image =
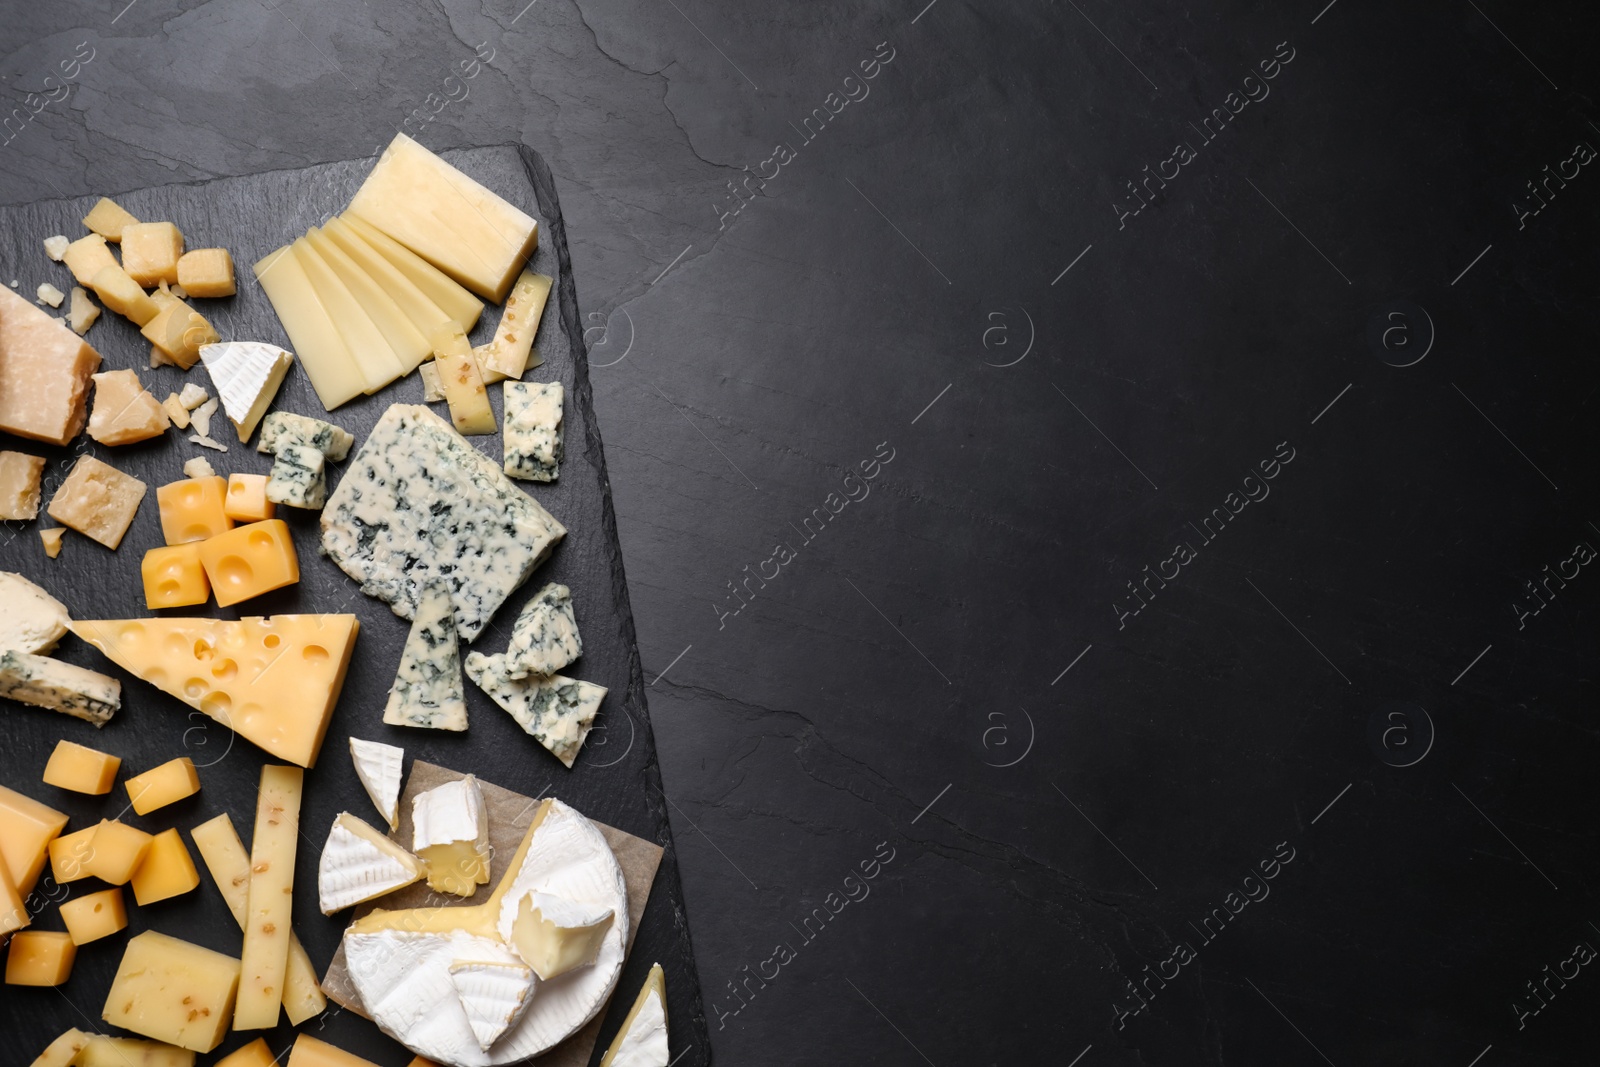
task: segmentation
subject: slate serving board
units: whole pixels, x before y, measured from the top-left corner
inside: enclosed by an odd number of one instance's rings
[[[346,741],[351,735],[402,745],[414,757],[469,772],[527,795],[556,795],[597,819],[667,848],[640,930],[592,1058],[598,1062],[653,961],[667,971],[673,1055],[680,1066],[709,1063],[709,1043],[649,718],[600,436],[592,405],[576,294],[555,185],[543,160],[525,145],[446,151],[444,157],[539,220],[540,240],[531,267],[558,280],[536,342],[544,363],[524,378],[565,384],[565,458],[555,484],[518,483],[569,529],[550,560],[508,601],[472,648],[503,650],[517,611],[545,582],[559,581],[572,589],[586,652],[568,673],[611,690],[576,765],[570,772],[468,682],[471,728],[464,735],[384,726],[380,715],[409,626],[318,553],[318,513],[279,508],[293,530],[301,567],[301,583],[236,606],[177,609],[157,614],[225,617],[304,612],[355,612],[363,624],[345,687],[316,768],[308,774],[294,912],[297,931],[321,973],[335,952],[346,916],[322,917],[315,903],[315,866],[327,828],[340,810],[380,822],[352,769]],[[153,832],[175,825],[185,832],[224,811],[248,842],[263,752],[175,699],[127,675],[70,634],[56,655],[123,680],[123,708],[103,730],[61,715],[0,700],[0,780],[71,815],[69,830],[115,816]],[[234,298],[193,301],[225,338],[289,344],[249,264],[345,207],[374,161],[360,160],[116,194],[117,201],[142,219],[174,221],[192,248],[223,246],[235,255],[240,291]],[[220,410],[211,435],[231,447],[226,455],[202,449],[174,429],[155,441],[118,448],[99,447],[86,436],[60,450],[0,434],[0,447],[47,456],[45,503],[82,451],[143,479],[151,489],[121,547],[114,553],[70,531],[59,559],[46,558],[36,532],[54,521],[0,523],[0,569],[19,571],[53,593],[80,619],[146,616],[138,563],[146,550],[162,543],[154,489],[182,477],[182,463],[201,454],[220,472],[267,472],[270,458],[240,444]],[[130,910],[128,930],[80,949],[70,982],[56,990],[0,986],[0,1052],[7,1063],[31,1057],[69,1025],[108,1033],[100,1012],[128,936],[153,928],[233,955],[239,951],[239,932],[204,870],[199,890],[170,901]],[[0,282],[30,296],[42,281],[70,290],[70,273],[45,257],[40,241],[53,234],[79,235],[93,197],[0,209]],[[192,380],[215,392],[204,367],[148,369],[148,347],[131,323],[107,312],[87,335],[109,369],[134,368],[158,400]],[[332,418],[362,441],[390,403],[421,403],[422,384],[415,374],[326,415],[298,365],[280,391],[273,408]],[[44,762],[62,737],[111,752],[124,760],[116,787],[105,797],[84,797],[41,784]],[[126,809],[124,778],[184,754],[200,767],[201,793],[143,818]],[[382,1065],[408,1063],[411,1056],[369,1023],[332,1006],[301,1028]],[[36,929],[63,929],[54,904],[100,886],[93,881],[57,886],[46,871],[32,901]],[[489,306],[471,338],[476,345],[491,336],[501,309]],[[293,1032],[286,1023],[265,1034],[275,1054],[288,1049]],[[498,463],[502,444],[498,435],[468,439]],[[231,1034],[218,1055],[258,1036]],[[498,416],[502,391],[489,387]]]

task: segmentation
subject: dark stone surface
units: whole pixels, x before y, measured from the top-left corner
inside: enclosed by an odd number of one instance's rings
[[[718,1062],[1201,1064],[1590,1063],[1594,976],[1550,978],[1581,942],[1600,946],[1593,903],[1594,577],[1552,579],[1542,611],[1524,586],[1600,540],[1594,521],[1595,176],[1579,166],[1536,216],[1526,183],[1594,144],[1593,10],[1573,4],[1119,6],[1110,4],[761,6],[691,2],[382,5],[141,0],[125,11],[9,5],[2,83],[18,98],[85,40],[96,50],[71,92],[0,149],[0,202],[111,191],[366,155],[407,122],[431,148],[521,141],[550,161],[566,220],[650,704]],[[883,441],[895,458],[810,542],[797,529]],[[812,141],[798,128],[883,41],[892,58]],[[880,845],[890,861],[809,941],[799,927]],[[1120,1028],[1115,1009],[1182,944],[1195,956]],[[757,573],[781,541],[795,552],[737,616],[728,583]],[[1182,542],[1195,553],[1142,607],[1125,584],[1158,572]],[[746,166],[771,178],[754,202],[727,216]],[[1240,913],[1209,941],[1197,930],[1232,890]],[[474,80],[444,81],[481,41],[495,54]],[[1194,527],[1229,502],[1240,512],[1210,539]],[[1152,204],[1119,221],[1148,165]],[[1280,450],[1294,457],[1269,481],[1244,479]],[[1239,112],[1209,141],[1202,120],[1231,104]],[[1372,319],[1404,328],[1372,350]],[[1272,80],[1244,82],[1282,48]],[[794,152],[773,178],[774,143]],[[1176,144],[1195,153],[1171,178]]]

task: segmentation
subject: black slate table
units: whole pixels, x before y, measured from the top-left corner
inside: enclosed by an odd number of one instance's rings
[[[363,156],[404,128],[434,149],[521,141],[550,161],[559,191],[713,1049],[719,1063],[1575,1064],[1592,1062],[1600,914],[1594,899],[1595,620],[1595,284],[1595,11],[1583,5],[1302,3],[1211,7],[1110,3],[761,5],[653,0],[408,4],[118,1],[102,6],[5,5],[2,82],[12,115],[0,147],[0,203],[105,192]]]

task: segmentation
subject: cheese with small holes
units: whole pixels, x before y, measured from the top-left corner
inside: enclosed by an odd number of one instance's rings
[[[109,549],[116,550],[130,525],[147,490],[145,483],[89,455],[83,455],[76,461],[67,478],[53,496],[47,510],[50,517],[79,532]]]
[[[102,197],[82,220],[83,224],[93,232],[112,242],[120,242],[125,228],[129,225],[139,223],[138,219],[111,199]]]
[[[130,884],[137,904],[143,906],[178,896],[192,891],[200,885],[198,873],[177,828],[170,828],[157,834],[152,838],[149,851],[131,878]]]
[[[506,381],[504,385],[504,467],[508,475],[516,478],[545,482],[557,480],[563,454],[562,426],[563,386],[559,383],[533,383]]]
[[[653,965],[634,1004],[601,1062],[600,1067],[669,1067],[668,1024],[664,973],[658,962]]]
[[[111,719],[120,706],[120,682],[105,675],[54,659],[9,650],[0,654],[0,696],[81,719],[99,727]]]
[[[0,287],[0,429],[18,436],[57,445],[66,445],[85,425],[89,383],[102,362],[99,353],[65,325],[8,288]]]
[[[160,436],[167,430],[170,420],[162,405],[145,388],[134,370],[118,370],[97,373],[92,376],[95,386],[93,406],[88,425],[88,435],[99,443],[110,446],[130,444]]]
[[[266,498],[266,488],[269,478],[265,475],[233,473],[229,475],[224,510],[227,517],[241,523],[265,521],[274,517],[276,506]]]
[[[274,503],[302,509],[318,510],[325,505],[327,497],[326,455],[317,449],[298,444],[283,444],[277,450],[266,488],[267,499]]]
[[[298,582],[300,578],[298,561],[289,528],[283,520],[271,519],[240,526],[201,543],[199,547],[200,560],[220,606],[226,607]]]
[[[66,740],[59,740],[53,750],[42,776],[42,781],[46,784],[71,791],[91,795],[103,795],[110,792],[121,763],[121,758]]]
[[[153,548],[147,551],[141,562],[141,573],[146,605],[150,610],[205,604],[210,598],[211,587],[201,560],[201,541]]]
[[[48,654],[66,632],[70,621],[66,607],[42,588],[21,575],[0,570],[0,651],[12,650],[39,655]]]
[[[144,1040],[93,1035],[72,1063],[73,1067],[194,1067],[196,1053],[163,1043]]]
[[[520,680],[530,675],[552,675],[582,656],[582,644],[568,587],[551,582],[524,606],[513,626],[511,640],[505,657],[505,672],[510,679]]]
[[[473,651],[465,659],[465,672],[492,700],[510,714],[525,732],[540,742],[568,768],[572,766],[608,690],[602,686],[557,675],[546,676],[532,675],[520,680],[509,677],[505,653],[488,656]]]
[[[73,631],[132,674],[194,707],[280,759],[306,767],[313,766],[345,678],[360,623],[352,614],[249,617],[234,621],[203,618],[158,618],[74,622]]]
[[[419,794],[413,798],[413,850],[425,866],[430,889],[460,896],[470,896],[478,885],[488,883],[490,871],[487,812],[480,785],[474,776],[469,775]]]
[[[190,477],[158,487],[157,499],[164,539],[169,546],[203,541],[232,529],[234,523],[226,516],[225,505],[227,481],[219,475],[198,478]]]
[[[26,795],[0,785],[0,858],[13,885],[25,896],[32,891],[46,862],[49,846],[67,824],[68,816]]]
[[[81,946],[119,932],[127,926],[126,911],[121,889],[114,887],[65,901],[59,906],[59,915],[75,945]]]
[[[358,818],[347,812],[337,816],[321,851],[318,869],[319,908],[326,915],[374,899],[419,881],[425,874],[423,862]]]
[[[397,746],[351,737],[348,741],[354,768],[372,802],[382,815],[392,831],[398,825],[398,800],[403,774],[404,749]]]
[[[614,918],[614,913],[609,908],[574,902],[546,893],[532,892],[522,898],[513,927],[512,943],[518,954],[542,980],[547,981],[593,962]]]
[[[375,426],[322,510],[322,551],[361,585],[363,592],[386,602],[402,617],[413,619],[422,583],[432,574],[449,580],[458,633],[467,641],[475,640],[507,597],[542,563],[565,533],[565,528],[506,478],[503,471],[425,406],[391,405]]]
[[[274,345],[258,342],[236,341],[203,345],[198,352],[216,387],[218,396],[242,443],[247,443],[275,397],[293,361],[291,353]]]
[[[105,1001],[102,1017],[108,1023],[175,1046],[198,1052],[211,1052],[226,1036],[240,981],[240,962],[235,958],[156,931],[144,931],[129,940]]]
[[[20,452],[0,450],[0,520],[30,520],[37,517],[40,501],[40,487],[45,458]]]
[[[201,788],[197,771],[191,759],[184,755],[126,780],[125,785],[135,814],[144,815],[197,793]]]
[[[416,612],[386,704],[383,721],[391,725],[459,731],[467,730],[468,719],[457,632],[448,583],[440,578],[432,578],[423,583]]]
[[[4,981],[9,985],[49,987],[62,985],[69,977],[75,960],[76,946],[67,933],[52,931],[21,931],[12,937],[7,956]],[[4,909],[0,907],[0,926],[4,923],[3,914]]]
[[[306,272],[291,247],[285,246],[270,253],[253,265],[253,272],[272,305],[321,403],[329,411],[364,393],[366,381],[344,338],[320,300]]]
[[[519,277],[508,298],[487,356],[482,362],[482,370],[508,378],[520,378],[527,369],[531,351],[553,283],[553,278],[524,270]]]
[[[234,1015],[235,1030],[265,1029],[277,1026],[285,983],[291,928],[291,903],[304,775],[301,768],[267,764],[262,770],[252,847],[238,1001]]]

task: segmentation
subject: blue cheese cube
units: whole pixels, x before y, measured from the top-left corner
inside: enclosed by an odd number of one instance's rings
[[[465,660],[466,673],[497,704],[512,715],[525,732],[536,739],[570,769],[591,727],[607,689],[591,683],[558,676],[533,676],[520,680],[508,677],[505,653],[489,656],[472,651]]]
[[[561,383],[530,383],[507,380],[504,385],[504,469],[512,478],[548,482],[557,479],[563,452],[561,428],[564,392]]]
[[[582,645],[568,586],[550,583],[525,605],[513,627],[511,641],[506,653],[506,669],[509,677],[518,680],[534,675],[551,675],[575,661],[582,654]]]
[[[303,444],[279,444],[266,489],[266,496],[269,501],[303,509],[320,509],[326,504],[327,488],[324,453],[317,449]]]
[[[257,448],[258,452],[276,454],[286,445],[295,444],[315,449],[336,463],[345,459],[354,442],[353,436],[342,428],[327,422],[290,412],[279,411],[268,414],[261,424],[261,432]]]
[[[457,633],[448,582],[434,577],[423,585],[414,621],[403,650],[401,662],[389,695],[383,718],[386,724],[458,731],[467,730],[468,722]]]
[[[8,649],[0,657],[0,696],[76,717],[100,727],[113,716],[120,706],[120,682],[105,675],[53,659]]]

